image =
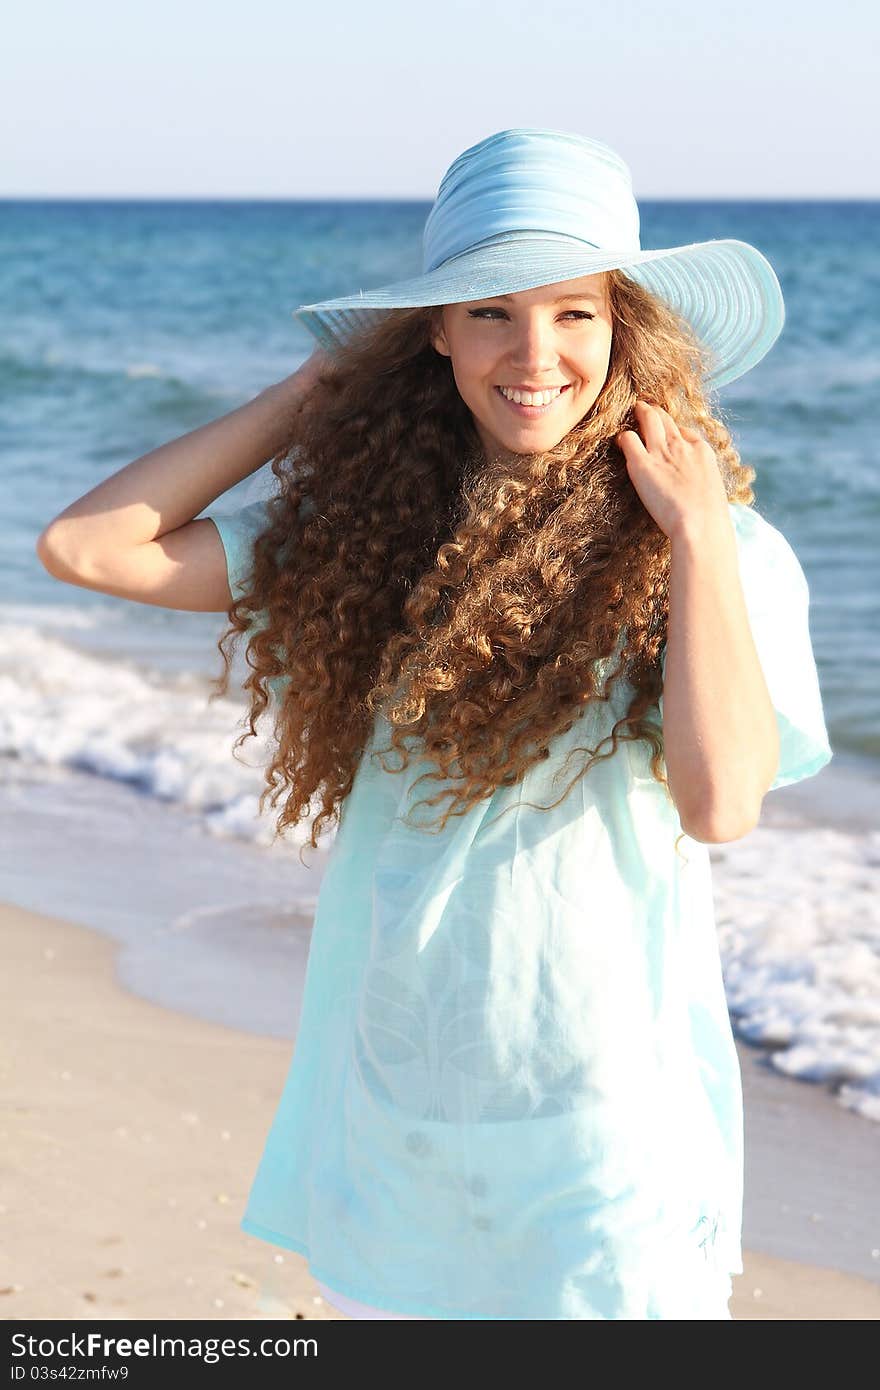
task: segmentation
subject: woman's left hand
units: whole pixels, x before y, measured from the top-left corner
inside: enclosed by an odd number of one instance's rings
[[[645,507],[658,525],[670,539],[684,527],[693,527],[701,531],[704,522],[727,514],[728,500],[714,449],[700,433],[687,427],[679,428],[668,412],[639,398],[634,407],[640,432],[625,430],[619,433],[616,440],[624,455],[630,479]]]

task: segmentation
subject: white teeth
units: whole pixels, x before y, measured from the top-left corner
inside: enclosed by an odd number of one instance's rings
[[[560,394],[563,388],[555,388],[533,393],[525,392],[502,386],[500,390],[505,397],[517,403],[529,405],[546,405]]]

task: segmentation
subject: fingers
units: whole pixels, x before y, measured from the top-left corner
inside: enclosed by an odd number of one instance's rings
[[[670,413],[661,407],[654,405],[639,397],[634,404],[634,411],[639,429],[621,431],[616,438],[622,448],[625,443],[634,447],[638,446],[648,451],[652,449],[661,451],[672,447],[678,442],[698,443],[704,440],[702,434],[688,427],[679,427]]]
[[[635,403],[636,415],[648,449],[660,450],[671,445],[679,433],[671,416],[659,406],[654,406],[639,398]]]
[[[678,439],[691,443],[697,443],[706,442],[703,434],[699,431],[687,426],[679,426],[670,413],[661,407],[652,405],[646,401],[638,400],[636,406],[639,417],[643,416],[647,421],[652,417],[661,420],[667,444],[671,444]]]
[[[633,407],[637,428],[620,431],[616,440],[621,444],[626,443],[643,450],[654,447],[666,437],[654,413],[655,408],[642,399],[637,399]]]
[[[644,441],[637,431],[633,430],[624,430],[619,432],[616,438],[617,444],[625,454],[632,452],[643,455],[647,453]]]

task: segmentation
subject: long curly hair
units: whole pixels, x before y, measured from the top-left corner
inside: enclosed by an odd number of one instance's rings
[[[275,837],[317,808],[308,842],[315,849],[322,829],[336,822],[379,714],[387,721],[391,741],[378,755],[386,771],[403,771],[415,751],[443,787],[420,805],[449,800],[437,829],[547,757],[553,736],[569,729],[587,701],[607,700],[618,677],[633,686],[627,712],[585,760],[563,794],[601,757],[613,756],[620,740],[644,739],[651,747],[650,773],[667,788],[661,728],[653,711],[662,688],[660,661],[668,617],[669,543],[633,488],[616,435],[636,426],[633,406],[640,397],[667,410],[677,424],[699,429],[714,449],[729,500],[752,504],[754,470],[741,462],[725,424],[710,411],[704,386],[706,352],[683,317],[618,269],[605,273],[613,333],[608,375],[594,406],[551,450],[489,459],[454,380],[450,359],[432,346],[442,308],[404,309],[388,314],[336,350],[301,402],[271,466],[279,484],[267,505],[267,526],[255,540],[250,587],[229,608],[229,626],[217,643],[225,663],[212,700],[227,692],[231,644],[247,633],[248,726],[234,745],[256,734],[256,724],[277,692],[274,747],[259,805],[284,797]]]

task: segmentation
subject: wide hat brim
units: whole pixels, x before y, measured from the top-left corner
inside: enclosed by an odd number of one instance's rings
[[[618,267],[686,318],[699,341],[709,350],[711,364],[703,381],[714,390],[742,376],[762,359],[781,333],[785,315],[782,290],[771,264],[753,245],[734,239],[709,240],[678,247],[617,252],[607,249],[591,249],[570,239],[518,233],[463,252],[421,276],[352,295],[300,306],[292,313],[329,353],[371,322],[396,309],[471,301],[533,288]]]

